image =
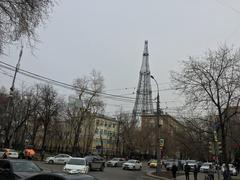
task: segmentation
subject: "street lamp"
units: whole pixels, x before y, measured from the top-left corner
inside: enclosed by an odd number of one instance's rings
[[[157,162],[156,175],[160,175],[161,162],[160,151],[160,107],[159,92],[159,87],[157,82],[153,76],[151,74],[151,77],[155,82],[157,86],[157,118],[155,122],[156,126],[156,142],[155,146],[156,144],[157,158]]]

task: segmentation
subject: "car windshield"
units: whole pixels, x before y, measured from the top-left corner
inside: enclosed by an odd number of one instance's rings
[[[85,165],[86,163],[84,159],[71,159],[68,163],[68,164],[75,165]]]
[[[40,172],[41,170],[37,165],[30,161],[20,161],[18,162],[13,162],[12,164],[14,173],[15,172]]]
[[[203,166],[210,166],[212,164],[208,163],[204,163],[204,164],[201,165]]]
[[[119,159],[117,158],[113,158],[112,161],[119,161]]]
[[[196,163],[196,161],[194,160],[188,160],[185,162],[190,163]]]
[[[136,163],[136,161],[134,160],[129,160],[128,163]]]

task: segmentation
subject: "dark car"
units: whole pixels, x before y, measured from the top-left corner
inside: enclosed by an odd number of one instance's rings
[[[30,177],[24,180],[98,180],[94,177],[89,175],[69,175],[57,173],[40,173],[42,174],[38,174]]]
[[[5,160],[0,160],[0,180],[47,180],[51,179],[58,180],[96,180],[96,178],[92,176],[88,175],[70,175],[62,173],[50,173],[43,172],[41,168],[37,166],[34,162],[25,160],[15,160],[3,159]]]
[[[13,180],[24,179],[40,173],[42,172],[42,169],[35,164],[34,162],[25,160],[11,159],[3,159],[1,160],[0,161],[0,179],[3,180],[7,179],[8,180]]]
[[[89,166],[89,170],[98,170],[103,171],[105,167],[105,162],[104,158],[100,157],[102,156],[95,155],[97,156],[93,155],[91,155],[83,157],[85,158]]]

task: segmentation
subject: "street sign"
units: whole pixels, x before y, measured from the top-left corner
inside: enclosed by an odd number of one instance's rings
[[[160,139],[160,147],[163,147],[164,145],[164,139]]]

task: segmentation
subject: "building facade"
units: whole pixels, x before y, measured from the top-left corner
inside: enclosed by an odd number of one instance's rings
[[[177,133],[181,130],[183,129],[183,125],[173,117],[167,114],[165,114],[161,113],[160,118],[159,125],[160,123],[160,139],[165,142],[164,143],[162,147],[157,147],[161,149],[161,154],[162,158],[181,158],[179,157],[181,153],[178,144],[177,137]],[[157,115],[143,115],[142,118],[142,125],[141,127],[143,131],[149,131],[149,138],[148,142],[151,142],[148,147],[149,148],[147,152],[150,154],[155,154],[156,152],[156,145],[155,147],[156,141],[156,135],[155,137],[156,132],[156,128],[157,124],[156,123],[157,119]]]
[[[116,119],[102,115],[98,115],[95,119],[95,133],[93,137],[92,148],[92,152],[95,153],[109,155],[113,155],[116,151],[116,141],[118,126],[118,122]]]

